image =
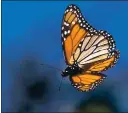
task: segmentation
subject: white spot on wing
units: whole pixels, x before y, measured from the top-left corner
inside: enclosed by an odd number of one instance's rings
[[[67,33],[67,31],[64,31],[65,36]]]

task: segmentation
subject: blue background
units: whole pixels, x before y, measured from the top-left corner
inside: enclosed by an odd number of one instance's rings
[[[51,74],[44,76],[49,76],[49,79],[54,87],[50,89],[55,89],[50,92],[51,96],[50,100],[46,103],[42,105],[42,103],[35,105],[35,100],[27,99],[25,87],[24,83],[22,79],[23,75],[26,81],[27,80],[26,84],[28,85],[34,83],[34,80],[39,78],[43,76],[42,73],[43,68],[39,63],[44,63],[49,64],[62,70],[66,67],[62,53],[61,42],[61,23],[65,8],[70,4],[76,4],[81,10],[84,16],[90,24],[94,27],[99,30],[106,30],[113,35],[116,42],[117,48],[121,53],[119,61],[115,67],[105,72],[109,77],[101,87],[101,91],[106,87],[111,90],[114,95],[116,99],[116,105],[119,109],[119,111],[128,111],[128,87],[127,89],[128,81],[128,59],[127,61],[128,55],[127,49],[128,43],[128,37],[127,35],[128,31],[127,26],[128,28],[128,2],[117,2],[111,1],[107,2],[100,1],[96,2],[92,1],[80,2],[58,2],[60,1],[52,2],[42,2],[30,1],[32,2],[24,1],[18,1],[20,2],[12,1],[3,1],[2,4],[2,111],[18,111],[21,104],[26,102],[34,104],[33,111],[72,111],[74,104],[80,101],[82,97],[88,94],[78,92],[71,86],[68,79],[64,80],[61,92],[56,94],[56,90],[59,84],[61,79],[60,72],[55,72],[53,68]],[[34,68],[30,67],[31,74],[27,74],[28,77],[24,76],[25,74],[21,74],[20,69],[21,71],[22,66],[26,60],[32,62],[36,62]],[[33,70],[36,66],[36,72],[38,75],[34,74]],[[72,106],[67,107],[69,103]],[[50,105],[51,109],[47,109]],[[56,105],[53,103],[56,102]]]

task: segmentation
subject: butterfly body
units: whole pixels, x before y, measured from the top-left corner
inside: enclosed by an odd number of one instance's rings
[[[111,34],[110,34],[106,31],[101,30],[97,30],[90,25],[83,16],[80,10],[77,6],[72,4],[67,7],[62,21],[62,27],[61,31],[62,35],[62,45],[65,61],[67,65],[67,67],[64,72],[63,71],[61,75],[64,77],[69,76],[71,83],[74,87],[80,91],[91,91],[95,89],[98,85],[102,83],[102,82],[106,77],[107,76],[101,73],[102,72],[114,66],[116,63],[118,59],[120,54],[118,50],[116,50],[115,42]]]
[[[82,73],[83,69],[79,68],[80,67],[76,64],[72,65],[69,65],[64,71],[63,73],[62,71],[62,75],[61,73],[62,77],[71,76],[78,75],[76,74]]]

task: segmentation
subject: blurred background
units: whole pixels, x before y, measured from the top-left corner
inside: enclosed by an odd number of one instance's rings
[[[128,55],[127,48],[128,38],[127,34],[128,30],[127,28],[128,24],[128,2],[100,1],[96,2],[92,1],[80,2],[58,2],[60,1],[52,2],[38,2],[34,1],[30,2],[26,1],[3,1],[2,4],[2,111],[5,112],[46,112],[72,112],[76,111],[93,112],[128,112],[128,87],[127,89],[128,81]],[[116,66],[108,71],[104,72],[108,77],[102,85],[98,87],[95,91],[87,93],[83,93],[79,92],[71,86],[70,82],[67,76],[64,80],[60,92],[58,90],[60,84],[61,78],[61,72],[49,67],[45,65],[39,65],[42,63],[51,65],[60,69],[60,70],[64,70],[66,66],[64,60],[61,45],[61,25],[62,19],[65,9],[69,4],[75,4],[79,6],[84,16],[90,24],[99,30],[106,30],[111,33],[116,41],[117,49],[121,50],[121,56]]]

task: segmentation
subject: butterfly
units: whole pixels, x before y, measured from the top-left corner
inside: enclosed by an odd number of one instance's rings
[[[101,72],[106,70],[114,66],[116,63],[120,55],[120,52],[116,48],[115,42],[111,34],[110,35],[107,31],[99,30],[98,30],[92,27],[83,16],[80,10],[76,5],[72,4],[66,8],[66,9],[63,17],[61,31],[61,36],[63,52],[65,60],[65,61],[67,65],[66,69],[61,73],[62,77],[67,77],[68,75],[72,85],[78,90],[83,92],[83,91],[87,92],[92,91],[103,82],[106,77],[107,76],[101,73]]]

